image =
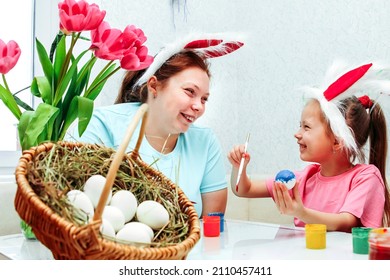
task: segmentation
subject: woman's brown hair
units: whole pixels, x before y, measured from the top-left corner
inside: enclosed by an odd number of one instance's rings
[[[169,78],[182,71],[190,67],[197,67],[205,71],[210,78],[209,65],[207,61],[195,52],[187,50],[178,53],[174,55],[165,62],[154,74],[159,82],[163,86]],[[146,103],[148,94],[146,83],[140,86],[134,87],[134,85],[146,70],[142,70],[140,71],[129,71],[125,73],[118,95],[115,101],[115,104],[121,103],[136,102]]]

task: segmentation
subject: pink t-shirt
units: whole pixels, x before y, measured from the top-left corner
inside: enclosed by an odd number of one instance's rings
[[[354,168],[339,175],[331,177],[325,177],[320,174],[320,165],[316,164],[311,164],[302,171],[294,172],[297,179],[300,183],[298,187],[303,203],[307,208],[323,212],[334,213],[348,212],[360,219],[363,226],[368,227],[381,227],[385,200],[384,184],[380,172],[376,166],[368,164],[357,164]],[[273,197],[272,191],[274,178],[269,178],[266,183],[269,194]],[[304,226],[305,223],[294,217],[294,222],[296,226]]]

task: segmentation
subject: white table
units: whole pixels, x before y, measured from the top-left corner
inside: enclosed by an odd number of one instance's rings
[[[364,255],[354,254],[352,250],[352,235],[347,233],[339,232],[327,232],[326,249],[318,250],[305,249],[305,234],[303,228],[298,228],[284,227],[279,225],[255,222],[228,220],[225,223],[225,231],[218,237],[202,237],[188,255],[187,260],[254,260],[258,259],[271,260],[303,260],[307,259],[314,260],[334,260],[338,259],[351,260],[359,259],[364,260],[368,260],[368,255]],[[7,258],[18,260],[48,260],[53,259],[51,252],[38,241],[27,240],[20,234],[0,236],[0,253]]]

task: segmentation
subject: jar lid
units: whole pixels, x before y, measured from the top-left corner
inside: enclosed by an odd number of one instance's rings
[[[326,230],[327,229],[325,224],[306,224],[305,226],[305,230],[310,231],[314,231],[325,232]]]

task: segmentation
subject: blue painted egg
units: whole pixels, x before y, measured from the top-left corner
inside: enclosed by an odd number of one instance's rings
[[[275,181],[278,181],[284,183],[288,189],[292,189],[294,186],[296,182],[296,178],[294,173],[292,171],[288,170],[280,170],[282,171],[278,172],[275,178]]]

